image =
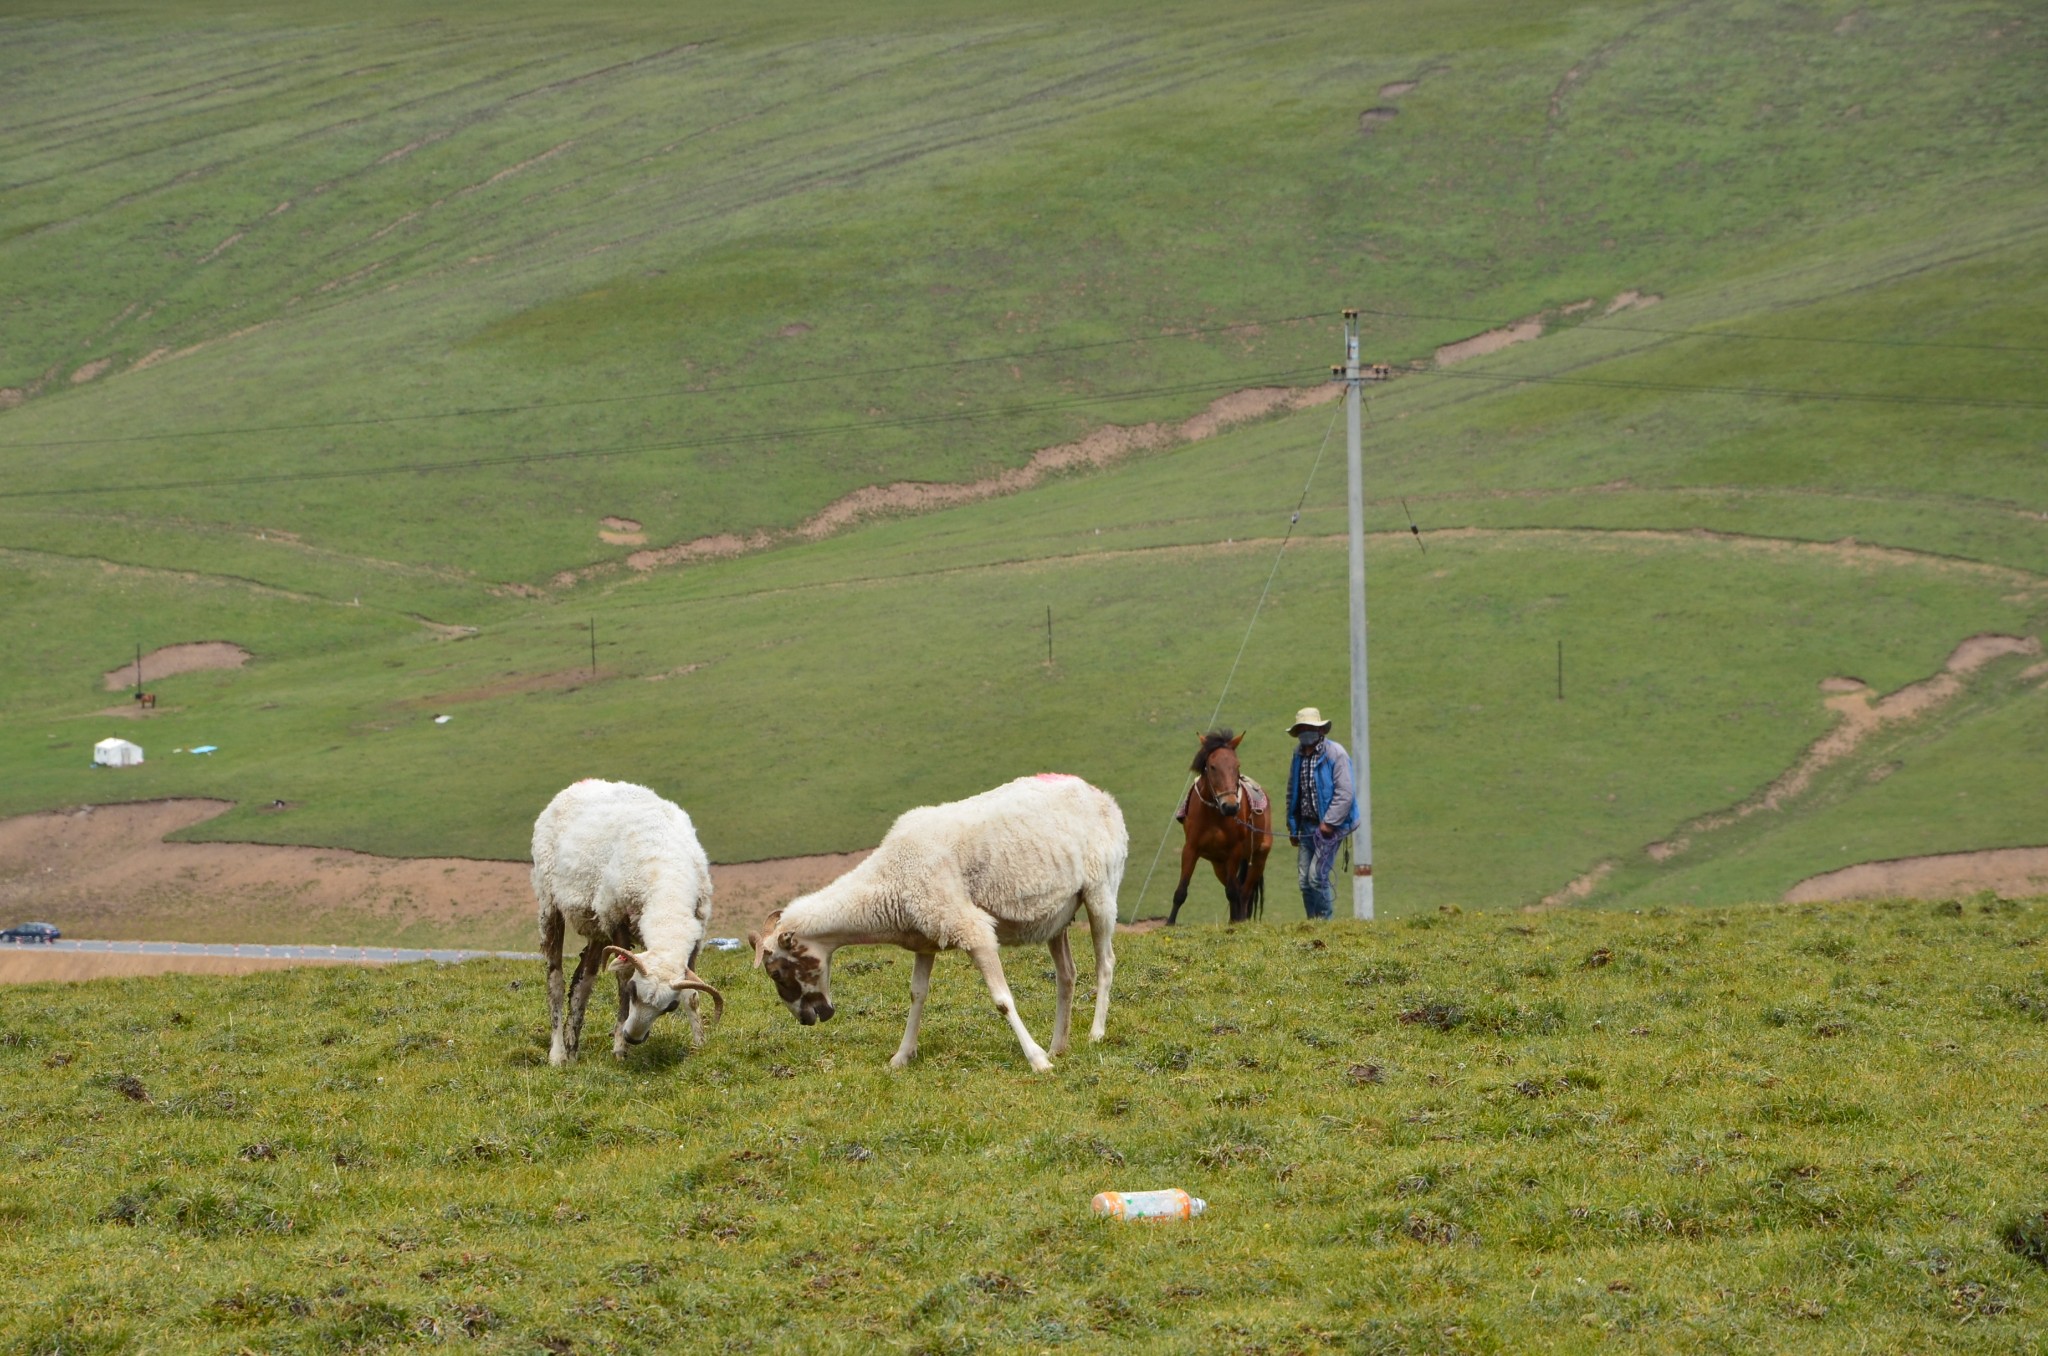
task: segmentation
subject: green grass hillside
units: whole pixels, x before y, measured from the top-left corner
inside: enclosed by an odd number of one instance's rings
[[[623,1064],[600,1052],[566,1073],[547,1068],[538,966],[286,971],[237,980],[174,978],[0,991],[0,1109],[11,1168],[0,1187],[0,1341],[15,1351],[375,1351],[453,1344],[484,1351],[974,1351],[1493,1352],[1726,1350],[2040,1352],[2048,1294],[2043,1257],[2048,907],[1965,903],[1554,915],[1519,926],[1466,912],[1374,927],[1203,929],[1123,938],[1109,1038],[1032,1077],[964,961],[939,964],[918,1065],[890,1073],[910,967],[900,952],[845,952],[834,974],[841,1017],[801,1029],[739,956],[712,954],[705,970],[733,996],[728,1018],[695,1055],[673,1021]],[[1209,1215],[1184,1227],[1098,1224],[1087,1213],[1093,1192],[1173,1185],[1207,1198]],[[1029,1021],[1045,1030],[1052,986],[1042,957],[1008,961]]]
[[[1379,872],[1391,911],[1529,904],[1581,878],[1590,903],[1743,902],[1857,860],[2048,842],[2037,657],[2007,655],[1777,809],[1659,861],[1645,847],[1757,796],[1834,723],[1817,684],[1847,674],[1885,693],[1933,676],[1968,636],[2048,632],[2048,488],[2041,455],[2048,229],[2039,23],[2021,6],[1844,4],[1196,6],[995,16],[963,6],[664,8],[226,6],[187,0],[146,8],[17,5],[0,23],[0,625],[0,813],[97,800],[208,794],[241,802],[198,836],[514,858],[549,793],[585,774],[644,779],[688,806],[720,861],[865,847],[900,810],[1052,766],[1086,774],[1122,799],[1135,836],[1126,912],[1162,906],[1143,873],[1268,573],[1275,586],[1220,719],[1252,730],[1250,770],[1278,781],[1286,717],[1303,702],[1343,709],[1342,462],[1328,407],[1284,414],[981,501],[806,539],[790,531],[863,486],[976,481],[1102,425],[1183,420],[1232,390],[1315,383],[1339,354],[1335,310],[1366,306],[1368,355],[1397,363],[1368,427]],[[143,647],[207,638],[252,650],[247,669],[166,677],[142,770],[88,773],[84,750],[114,727],[98,676]],[[604,517],[634,520],[649,550],[719,535],[761,550],[642,573]],[[1535,316],[1543,337],[1451,366],[1430,360],[1438,345]]]

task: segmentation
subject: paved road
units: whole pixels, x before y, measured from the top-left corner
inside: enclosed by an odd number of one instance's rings
[[[487,958],[540,960],[539,953],[442,949],[416,949],[305,945],[221,944],[135,941],[63,940],[54,943],[19,946],[19,951],[49,953],[78,952],[170,956],[195,956],[264,959],[313,960],[375,964],[431,960],[446,963]]]
[[[61,940],[53,943],[19,944],[18,951],[58,953],[68,952],[268,959],[313,960],[374,964],[431,961],[450,963],[476,959],[542,960],[538,953],[448,949],[416,949],[307,945],[215,944],[139,941]],[[706,945],[715,950],[738,950],[742,944],[738,939],[710,938]]]

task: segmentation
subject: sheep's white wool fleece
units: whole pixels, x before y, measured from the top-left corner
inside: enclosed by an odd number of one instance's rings
[[[1043,942],[1070,925],[1083,888],[1120,878],[1128,853],[1128,835],[1115,799],[1076,776],[1038,773],[964,800],[905,811],[870,857],[830,885],[792,902],[784,911],[778,927],[809,937],[855,932],[923,936],[941,949],[967,946],[983,938],[992,921],[997,942],[1008,945]]]
[[[571,930],[593,940],[610,941],[622,924],[640,936],[647,950],[646,961],[670,980],[680,979],[705,933],[711,915],[712,887],[709,862],[686,812],[649,789],[633,784],[591,779],[577,782],[557,794],[534,823],[532,883],[543,927],[550,912],[559,910]]]

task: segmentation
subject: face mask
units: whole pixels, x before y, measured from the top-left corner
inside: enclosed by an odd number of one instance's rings
[[[1323,735],[1321,731],[1312,729],[1300,732],[1297,737],[1300,745],[1304,750],[1311,748],[1321,741]]]

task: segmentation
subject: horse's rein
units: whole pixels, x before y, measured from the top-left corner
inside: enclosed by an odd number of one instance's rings
[[[1240,794],[1237,813],[1233,816],[1225,812],[1220,804],[1209,795],[1206,770],[1197,776],[1196,787],[1198,798],[1220,816],[1239,824],[1249,833],[1273,838],[1277,836],[1273,829],[1260,829],[1253,825],[1249,817],[1250,795],[1243,789],[1247,779],[1240,773]]]

